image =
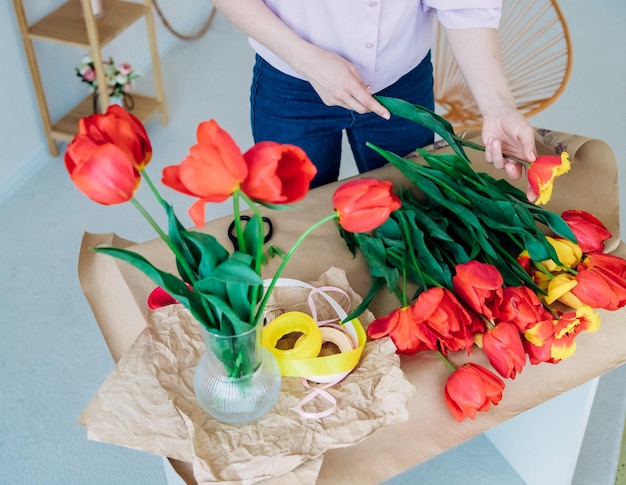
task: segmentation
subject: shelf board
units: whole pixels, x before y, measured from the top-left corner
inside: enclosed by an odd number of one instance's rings
[[[54,139],[68,142],[72,141],[75,135],[78,131],[78,123],[79,119],[93,114],[93,99],[91,95],[84,99],[67,114],[53,125],[51,134]],[[144,122],[157,112],[160,107],[159,101],[155,98],[132,93],[132,97],[136,103],[131,113],[143,122]]]
[[[54,41],[79,47],[90,48],[80,0],[69,0],[44,18],[30,26],[28,30],[30,37],[35,38]],[[101,45],[105,45],[146,13],[146,7],[142,4],[117,0],[103,0],[104,15],[96,21]]]

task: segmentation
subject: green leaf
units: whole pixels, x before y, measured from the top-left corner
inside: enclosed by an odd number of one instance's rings
[[[450,225],[456,236],[454,237],[455,241],[460,242],[466,245],[469,260],[476,259],[481,250],[481,247],[474,233],[474,229],[470,226],[461,225],[458,220],[449,220]]]
[[[389,267],[387,263],[387,253],[384,245],[381,239],[367,235],[366,233],[358,233],[356,238],[359,246],[368,265],[371,275],[375,277],[384,277],[389,288],[395,288],[397,284],[399,276],[397,269]]]
[[[413,262],[419,269],[419,273],[424,273],[441,284],[444,282],[444,272],[439,262],[432,254],[425,242],[425,234],[414,223],[414,213],[403,211],[396,215],[402,219],[404,231],[404,238],[407,242],[408,248],[408,253],[407,264]],[[422,280],[417,283],[424,284]]]
[[[445,241],[441,243],[441,252],[451,255],[452,260],[454,261],[455,265],[469,262],[471,258],[469,256],[465,248],[460,244],[455,241],[449,242]]]
[[[454,130],[451,124],[442,117],[431,111],[421,106],[412,104],[406,101],[396,98],[381,96],[375,96],[375,99],[388,109],[394,115],[408,119],[421,125],[431,130],[441,136],[463,160],[469,160],[464,151],[463,147],[454,137]]]
[[[400,226],[397,221],[397,216],[395,211],[383,224],[374,230],[373,236],[381,238],[383,243],[386,248],[401,248],[403,251],[406,247]],[[402,208],[398,210],[402,211]]]
[[[243,230],[242,232],[243,244],[240,248],[241,252],[245,247],[245,252],[255,258],[256,256],[260,240],[263,245],[262,225],[259,219],[256,215],[252,215],[249,219],[242,220]]]
[[[422,211],[420,210],[413,212],[415,218],[419,225],[424,228],[424,232],[428,234],[430,238],[437,239],[444,241],[452,242],[455,240],[444,230],[447,225],[447,220],[445,220],[445,225],[443,226],[437,223],[437,222],[434,218],[430,217]]]
[[[431,168],[436,169],[447,174],[449,176],[458,179],[460,174],[476,178],[477,174],[473,170],[466,160],[462,158],[457,154],[435,154],[426,150],[420,149],[419,152],[422,157]]]
[[[492,220],[500,224],[503,228],[508,227],[513,230],[520,228],[520,221],[513,205],[509,200],[496,200],[485,197],[473,191],[469,190],[465,194],[471,201],[475,209],[487,216]]]
[[[262,291],[263,280],[250,266],[253,258],[249,255],[236,251],[225,261],[218,266],[208,275],[193,286],[196,290],[220,316],[222,329],[226,329],[231,326],[236,330],[241,328],[241,322],[250,322],[254,309],[251,305],[251,292],[255,289]],[[228,311],[224,310],[225,305],[229,307]]]
[[[505,179],[496,179],[492,177],[486,173],[480,173],[481,177],[490,182],[492,186],[502,193],[512,197],[517,200],[524,203],[528,203],[527,197],[525,193],[521,190],[513,185]]]
[[[269,245],[267,249],[270,258],[277,257],[285,258],[286,254],[280,247],[272,245]]]
[[[380,277],[373,277],[371,285],[367,295],[363,299],[361,303],[354,309],[350,313],[347,317],[342,320],[342,323],[344,323],[358,317],[360,315],[365,311],[366,311],[369,305],[378,292],[382,289],[385,284],[385,279]]]
[[[343,239],[348,249],[351,253],[353,257],[355,256],[358,248],[358,243],[356,239],[356,234],[345,230],[341,226],[337,224],[336,226],[338,229],[340,235]]]
[[[191,291],[185,282],[179,278],[169,273],[161,271],[140,254],[121,248],[111,248],[99,247],[97,248],[91,248],[96,252],[106,254],[126,262],[130,264],[141,271],[157,285],[162,288],[170,295],[176,299],[184,306],[189,309],[193,316],[200,322],[205,325],[211,326],[216,324],[214,317],[208,314],[197,295]]]
[[[370,145],[373,148],[399,169],[404,175],[418,187],[433,201],[445,207],[458,216],[466,223],[482,231],[482,226],[474,214],[458,202],[449,200],[437,186],[437,185],[423,175],[423,168],[417,164],[407,160],[392,153],[374,146]]]
[[[195,285],[202,289],[201,281],[214,280],[224,283],[238,283],[245,284],[250,286],[255,285],[262,285],[263,281],[259,274],[250,266],[252,263],[252,256],[236,251],[228,258],[220,264],[208,275],[202,280]]]
[[[522,236],[524,243],[524,245],[528,252],[531,259],[538,262],[553,259],[553,253],[550,252],[542,240],[537,238],[530,234],[524,233]],[[557,258],[554,262],[558,262],[558,255]]]
[[[494,242],[494,246],[496,246],[498,253],[501,257],[494,264],[501,273],[507,285],[512,286],[522,284],[529,287],[537,294],[545,294],[547,293],[534,283],[533,279],[520,264],[516,257],[503,247],[496,242]]]
[[[200,254],[192,249],[188,248],[183,239],[182,233],[186,232],[184,227],[177,217],[171,204],[163,200],[162,205],[168,217],[168,235],[173,244],[178,250],[182,256],[189,265],[192,271],[197,274],[200,261]],[[178,271],[182,278],[188,283],[192,283],[189,276],[186,273],[181,266],[180,261],[176,261]]]
[[[180,236],[184,245],[193,256],[196,265],[195,269],[198,275],[199,280],[211,274],[214,269],[229,257],[229,252],[215,237],[209,234],[193,231],[182,230]]]
[[[242,320],[229,303],[216,295],[208,294],[203,294],[203,297],[206,299],[210,306],[215,308],[220,313],[222,318],[221,325],[221,329],[220,333],[223,335],[228,334],[231,328],[234,334],[240,334],[246,332],[252,328],[254,322],[250,322]]]
[[[226,286],[227,300],[231,307],[242,321],[250,322],[253,317],[254,308],[252,308],[251,301],[253,289],[252,286],[240,283],[227,283]],[[259,299],[263,298],[262,297],[263,284],[254,286],[260,290]]]
[[[577,240],[575,235],[568,224],[563,220],[561,216],[553,212],[534,206],[528,210],[533,213],[536,219],[547,226],[557,235],[565,238],[577,244]]]

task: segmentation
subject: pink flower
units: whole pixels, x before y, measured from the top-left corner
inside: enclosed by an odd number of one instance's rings
[[[132,68],[131,64],[127,63],[121,63],[118,68],[120,74],[125,76],[132,72]]]
[[[96,77],[96,73],[95,70],[90,67],[88,67],[83,73],[83,79],[86,81],[91,82],[95,81]]]

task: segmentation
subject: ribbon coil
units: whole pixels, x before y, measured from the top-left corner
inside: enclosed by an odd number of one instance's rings
[[[283,314],[267,324],[263,330],[263,345],[276,357],[283,376],[302,377],[317,383],[326,383],[337,382],[343,379],[358,365],[367,337],[358,317],[342,325],[336,324],[324,324],[319,327],[314,318],[303,312],[290,311]],[[275,286],[308,288],[313,290],[309,296],[312,312],[316,318],[316,314],[311,298],[313,293],[321,295],[331,306],[341,321],[348,315],[337,301],[328,295],[324,290],[343,291],[336,288],[318,288],[298,280],[286,278],[280,278]],[[304,334],[298,338],[293,349],[281,350],[276,348],[277,341],[291,332],[300,332]],[[318,356],[323,341],[335,344],[341,352],[337,354]]]

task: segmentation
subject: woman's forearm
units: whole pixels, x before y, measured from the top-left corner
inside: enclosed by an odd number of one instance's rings
[[[289,65],[297,72],[301,73],[303,69],[302,62],[310,56],[312,51],[318,48],[302,39],[268,8],[262,0],[212,0],[215,7],[231,21],[237,28],[269,49]]]
[[[497,30],[489,28],[477,28],[475,29],[448,29],[446,33],[450,46],[483,116],[489,113],[504,107],[515,108],[515,101],[511,93],[510,88],[503,69],[499,39]]]

